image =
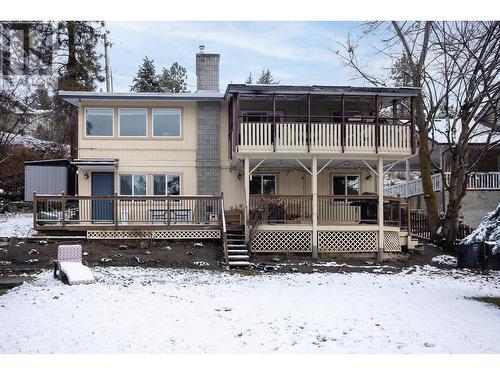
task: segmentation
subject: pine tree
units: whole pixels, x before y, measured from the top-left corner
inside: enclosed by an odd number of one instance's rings
[[[169,69],[164,68],[161,75],[159,79],[160,90],[163,92],[178,93],[182,93],[187,92],[187,78],[186,69],[175,61]]]
[[[245,82],[247,84],[253,84],[253,78],[252,73],[250,73]]]
[[[160,85],[159,78],[156,73],[156,69],[154,63],[154,61],[146,56],[143,60],[143,62],[138,71],[136,76],[133,80],[133,84],[131,87],[131,91],[140,92],[162,92]]]
[[[269,69],[266,70],[268,71],[262,70],[261,75],[258,80],[257,83],[260,84],[270,84],[268,85],[279,84],[280,82],[281,81],[276,81],[272,75]]]

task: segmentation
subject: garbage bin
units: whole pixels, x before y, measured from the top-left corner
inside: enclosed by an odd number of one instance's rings
[[[481,258],[482,243],[476,242],[477,243],[466,244],[462,244],[458,245],[456,249],[457,261],[457,268],[476,268]]]
[[[485,242],[486,264],[486,268],[493,270],[500,270],[500,252],[496,251],[498,252],[493,253],[493,249],[495,248],[496,244],[496,242],[492,241],[488,241],[486,242]]]

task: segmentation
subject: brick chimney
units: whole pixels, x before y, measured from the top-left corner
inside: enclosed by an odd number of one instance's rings
[[[196,64],[197,86],[197,91],[204,91],[219,92],[219,68],[220,54],[210,54],[204,52],[204,45],[199,45],[200,51],[196,55]]]

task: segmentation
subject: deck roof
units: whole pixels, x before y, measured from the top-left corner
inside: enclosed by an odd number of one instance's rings
[[[245,95],[269,95],[273,94],[287,96],[304,95],[311,94],[315,95],[334,96],[346,95],[361,96],[373,96],[377,95],[381,96],[398,97],[415,97],[420,95],[422,89],[413,87],[366,87],[342,86],[296,85],[273,85],[251,84],[229,84],[225,94],[226,100],[230,94],[236,93]]]

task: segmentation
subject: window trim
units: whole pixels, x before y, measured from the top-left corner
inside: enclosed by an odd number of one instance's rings
[[[113,107],[86,107],[84,113],[84,119],[83,123],[84,127],[84,135],[85,137],[98,138],[113,138],[115,135],[114,127],[115,123],[115,112]],[[112,115],[112,135],[91,135],[87,134],[87,112],[89,109],[92,110],[110,110]]]
[[[118,108],[118,137],[123,138],[148,138],[148,110],[147,108],[137,107],[123,107]],[[144,136],[140,136],[122,135],[121,132],[121,111],[124,110],[144,110],[146,114],[146,118],[145,127],[146,133]]]
[[[131,182],[132,193],[131,196],[143,197],[148,195],[148,182],[147,173],[141,174],[143,173],[122,173],[118,175],[118,181],[120,196],[128,196],[126,195],[122,195],[121,192],[121,177],[124,176],[131,176],[132,181]],[[136,195],[135,192],[134,176],[138,175],[137,176],[144,175],[146,184],[145,189],[145,194],[143,195]]]
[[[273,173],[253,173],[249,175],[253,177],[254,176],[274,176],[274,189],[275,193],[273,194],[263,194],[264,189],[263,188],[263,184],[264,180],[262,177],[261,181],[261,185],[260,190],[261,188],[261,193],[259,194],[250,194],[253,195],[268,195],[273,196],[278,195],[278,191],[277,186],[278,179],[277,174]]]
[[[356,177],[358,178],[359,184],[359,191],[357,195],[360,195],[361,195],[361,174],[357,173],[333,173],[331,179],[331,189],[332,195],[336,196],[335,195],[334,190],[334,181],[333,183],[334,177],[344,176],[345,186],[345,190],[343,195],[345,196],[349,196],[347,193],[347,182],[346,180],[347,176]],[[352,195],[352,196],[356,196],[356,195]]]
[[[167,172],[163,173],[152,173],[152,178],[153,188],[152,195],[155,196],[178,196],[182,195],[183,185],[183,181],[182,174],[177,172]],[[167,194],[163,195],[156,195],[154,191],[154,185],[155,187],[154,180],[154,176],[165,176],[165,191]],[[169,175],[179,176],[179,193],[178,195],[174,194],[168,194],[168,178]]]
[[[178,107],[172,108],[174,107],[155,107],[151,109],[151,137],[154,138],[178,139],[182,139],[183,135],[183,112],[182,108]],[[155,111],[157,110],[174,110],[178,111],[179,115],[179,135],[174,136],[162,135],[155,135],[155,124],[154,120],[155,116]]]

